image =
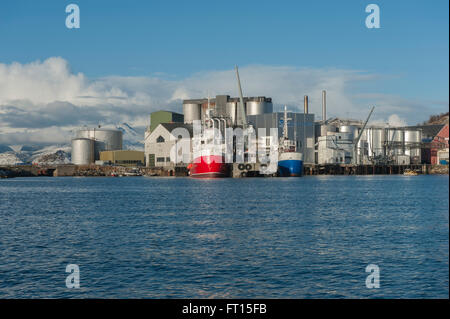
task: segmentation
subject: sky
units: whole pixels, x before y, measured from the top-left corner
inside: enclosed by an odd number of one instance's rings
[[[423,1],[358,1],[282,1],[233,1],[120,1],[6,0],[0,2],[0,144],[25,143],[38,141],[63,143],[71,129],[83,125],[128,123],[136,127],[146,127],[149,113],[163,108],[181,112],[182,99],[221,94],[238,95],[233,70],[235,64],[239,65],[244,96],[272,96],[276,111],[286,103],[291,110],[302,110],[303,95],[310,95],[310,111],[320,120],[320,92],[327,89],[328,115],[364,119],[372,105],[376,106],[372,121],[414,125],[427,119],[429,115],[448,111],[449,92],[449,4],[447,0]],[[368,29],[365,24],[367,4],[376,3],[380,9],[380,29]],[[66,6],[73,3],[80,7],[80,29],[66,28]]]

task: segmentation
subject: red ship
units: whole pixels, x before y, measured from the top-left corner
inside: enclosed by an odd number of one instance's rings
[[[213,178],[226,177],[229,175],[229,171],[228,166],[225,162],[224,156],[218,155],[209,155],[205,156],[201,156],[196,159],[193,163],[189,164],[188,168],[192,177],[199,178]]]
[[[229,177],[229,164],[226,163],[224,153],[226,148],[225,141],[222,134],[225,133],[225,129],[227,125],[227,120],[222,118],[210,117],[210,109],[207,109],[206,119],[202,124],[202,133],[198,136],[194,136],[192,140],[195,149],[193,162],[188,165],[188,169],[191,177],[200,178],[210,178]],[[217,137],[218,134],[221,137]]]

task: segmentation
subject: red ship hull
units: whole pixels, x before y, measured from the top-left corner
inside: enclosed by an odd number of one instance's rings
[[[193,162],[190,166],[190,176],[197,178],[213,178],[228,177],[229,170],[228,169],[228,164],[226,164],[223,156],[213,155],[207,156],[201,156],[199,160]]]

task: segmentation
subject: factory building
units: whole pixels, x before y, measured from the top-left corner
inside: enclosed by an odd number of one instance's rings
[[[161,110],[162,111],[158,111],[151,113],[150,118],[150,125],[148,129],[151,133],[159,124],[164,123],[183,123],[184,119],[184,118],[183,114],[181,114],[169,111],[165,111]]]
[[[150,132],[148,130],[145,135],[145,151],[146,167],[162,167],[172,165],[174,165],[170,158],[170,153],[172,148],[181,137],[172,135],[173,130],[177,128],[185,130],[189,137],[185,137],[181,138],[181,143],[186,142],[190,144],[191,138],[193,135],[193,128],[191,124],[175,123],[160,123],[157,127]],[[185,156],[185,158],[177,159],[176,160],[181,162],[180,165],[187,166],[192,160],[190,156]],[[181,151],[176,155],[183,156]]]
[[[105,151],[122,150],[123,140],[123,132],[115,129],[95,128],[82,128],[77,131],[73,140],[72,138],[72,163],[78,165],[86,165],[93,164],[95,161],[100,159],[100,152]]]
[[[314,164],[314,142],[315,138],[314,125],[314,114],[309,114],[289,112],[286,115],[291,119],[288,123],[288,138],[297,142],[297,150],[303,154],[303,161],[307,164]],[[248,123],[253,125],[257,134],[259,128],[265,128],[266,130],[265,134],[270,136],[270,128],[278,128],[278,137],[282,136],[284,121],[284,114],[280,112],[275,113],[269,113],[254,115],[248,115],[247,117]]]
[[[352,120],[333,119],[325,122],[316,122],[317,164],[362,164],[366,165],[381,164],[395,164],[400,165],[421,164],[421,154],[422,132],[420,128],[404,127],[374,126],[368,126],[362,132],[363,123],[358,121]]]
[[[145,162],[144,152],[140,151],[126,150],[118,150],[114,151],[104,151],[100,152],[100,161],[106,164],[110,164],[122,166],[144,166]]]
[[[214,98],[208,99],[199,99],[183,100],[184,123],[188,124],[192,124],[194,120],[204,120],[208,107],[213,110],[211,114],[217,117],[221,117],[230,119],[230,126],[240,122],[241,118],[239,111],[239,107],[240,99],[236,97],[231,97],[227,95],[218,95]],[[278,136],[281,137],[283,128],[283,113],[273,113],[273,103],[270,97],[261,96],[257,97],[243,97],[244,106],[244,110],[248,123],[254,127],[257,134],[259,128],[266,128],[266,135],[270,135],[270,128],[278,128]],[[305,163],[314,163],[314,114],[308,114],[308,101],[305,95],[305,113],[298,113],[288,112],[288,116],[291,120],[288,123],[288,134],[289,138],[297,141],[297,149],[303,153],[303,159]]]

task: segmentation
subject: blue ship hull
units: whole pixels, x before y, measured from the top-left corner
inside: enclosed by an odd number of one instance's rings
[[[278,167],[279,175],[284,177],[297,176],[302,176],[303,170],[303,161],[299,160],[283,160],[278,162]]]

